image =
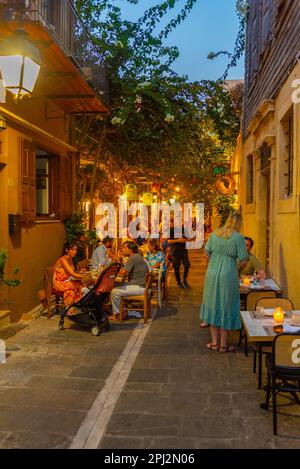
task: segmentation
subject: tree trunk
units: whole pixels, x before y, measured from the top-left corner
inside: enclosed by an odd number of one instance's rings
[[[95,156],[91,182],[90,189],[89,200],[90,198],[89,217],[89,228],[90,230],[94,228],[95,221],[94,218],[94,206],[93,208],[94,200],[95,184],[96,180],[97,170],[101,152],[105,139],[106,135],[106,131],[104,127],[102,134],[99,138]]]

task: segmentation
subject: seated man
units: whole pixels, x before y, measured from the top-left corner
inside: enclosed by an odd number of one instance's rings
[[[254,241],[249,237],[245,237],[245,243],[247,251],[249,255],[248,261],[246,261],[246,263],[243,268],[239,268],[239,274],[240,276],[245,275],[254,275],[255,272],[258,279],[264,279],[266,278],[266,274],[260,262],[251,252],[251,250],[254,244]]]
[[[109,254],[109,250],[111,249],[113,244],[113,240],[109,237],[105,237],[102,241],[104,242],[94,249],[91,259],[91,268],[97,270],[108,265],[110,262]]]
[[[139,296],[144,294],[146,282],[146,275],[149,270],[147,264],[144,260],[138,253],[138,246],[134,243],[128,242],[123,246],[124,256],[130,256],[126,264],[119,274],[124,277],[128,275],[129,283],[123,286],[114,288],[111,293],[111,298],[113,314],[109,319],[119,319],[121,298],[124,296]]]

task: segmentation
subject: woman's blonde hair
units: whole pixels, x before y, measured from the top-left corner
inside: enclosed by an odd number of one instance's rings
[[[242,218],[241,214],[236,213],[238,214],[231,214],[227,219],[223,227],[219,228],[216,232],[217,236],[227,239],[231,237],[233,231],[240,231],[242,224]]]

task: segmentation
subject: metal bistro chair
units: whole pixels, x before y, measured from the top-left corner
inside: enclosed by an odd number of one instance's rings
[[[55,312],[56,314],[60,314],[60,308],[64,306],[63,300],[63,296],[64,292],[58,291],[53,288],[53,282],[54,266],[44,269],[44,289],[46,293],[46,301],[47,313],[47,317],[50,318],[52,317],[52,313],[51,306],[52,296],[54,296],[55,300]]]
[[[257,356],[258,354],[258,389],[261,389],[262,385],[262,355],[264,354],[266,355],[271,353],[272,349],[272,343],[268,342],[258,342],[254,345],[253,364],[253,372],[256,373],[256,368]],[[287,298],[261,298],[256,302],[255,309],[262,307],[269,309],[280,307],[287,311],[289,310],[293,310],[294,308],[292,301]]]
[[[259,299],[263,297],[264,298],[268,297],[271,298],[277,298],[277,293],[273,290],[259,290],[261,291],[256,291],[250,292],[247,294],[246,303],[246,310],[249,311],[253,311],[255,308],[256,303]],[[243,328],[240,331],[239,344],[238,344],[240,348],[243,338],[245,341],[244,351],[245,357],[248,357],[248,347],[247,336]]]
[[[277,436],[277,394],[282,392],[291,394],[299,405],[300,403],[299,396],[296,394],[300,392],[300,334],[283,333],[278,335],[274,340],[272,346],[272,353],[266,357],[267,374],[266,397],[265,402],[259,406],[263,409],[268,410],[271,394],[272,396],[273,426],[273,434]]]
[[[153,272],[151,272],[146,275],[146,286],[143,295],[136,296],[138,295],[122,297],[120,307],[120,321],[122,321],[124,312],[126,313],[129,309],[128,303],[142,303],[143,307],[138,307],[134,306],[134,310],[143,312],[144,318],[144,324],[148,323],[149,316],[151,319],[151,291],[153,279]]]

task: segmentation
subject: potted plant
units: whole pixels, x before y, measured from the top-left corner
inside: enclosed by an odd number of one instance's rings
[[[4,249],[0,249],[0,292],[1,296],[0,297],[0,328],[9,324],[10,322],[10,311],[6,309],[7,310],[1,310],[4,305],[7,304],[7,300],[5,300],[3,293],[2,295],[3,286],[12,287],[16,287],[20,284],[20,280],[16,279],[10,279],[6,277],[5,272],[5,268],[7,260],[7,253]],[[14,276],[18,274],[20,269],[16,267],[13,272]]]

